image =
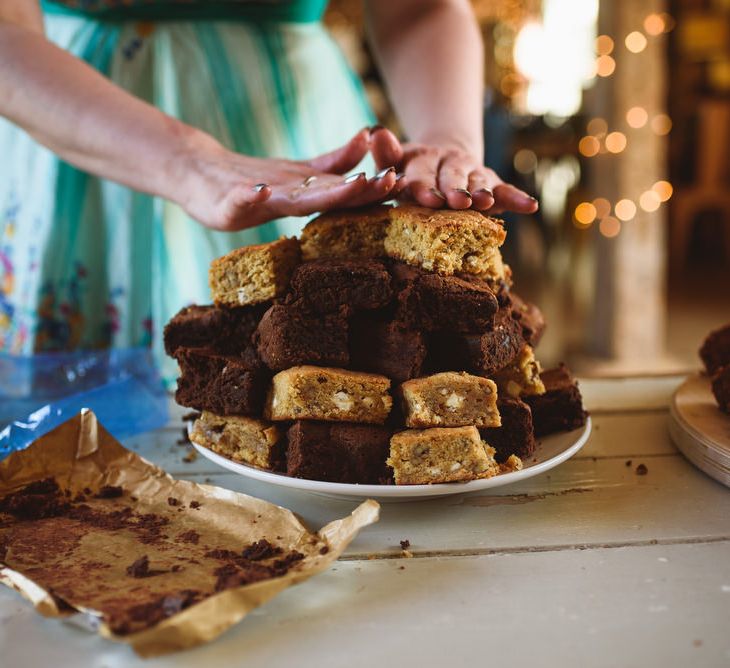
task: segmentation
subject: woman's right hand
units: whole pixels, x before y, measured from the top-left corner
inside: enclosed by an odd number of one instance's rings
[[[233,231],[251,227],[285,216],[302,216],[329,209],[358,207],[377,202],[396,195],[398,191],[395,168],[386,168],[369,180],[363,171],[346,177],[345,173],[355,167],[370,149],[370,131],[364,128],[346,144],[332,152],[307,160],[297,161],[251,157],[227,150],[207,135],[197,134],[189,141],[183,158],[177,166],[179,177],[175,199],[189,215],[210,228],[227,231]]]

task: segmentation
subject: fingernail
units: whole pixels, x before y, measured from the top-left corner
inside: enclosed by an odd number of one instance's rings
[[[354,182],[366,176],[365,172],[358,172],[360,173],[353,174],[349,176],[344,179],[344,183],[349,184]]]
[[[454,192],[460,193],[465,195],[471,198],[472,196],[471,192],[469,190],[462,188],[454,188]]]
[[[260,192],[269,186],[265,183],[260,183],[253,186],[253,190],[256,192]]]
[[[494,194],[492,190],[488,188],[484,187],[476,191],[478,193],[482,193],[486,194],[491,197],[494,198]]]
[[[395,172],[395,168],[391,166],[382,170],[375,175],[374,179],[381,179],[388,175],[389,174]]]
[[[372,134],[380,130],[384,129],[384,126],[380,125],[381,124],[377,124],[375,125],[370,127],[369,130],[371,134]]]
[[[536,202],[538,201],[535,197],[529,196],[529,198],[532,202]]]
[[[430,187],[430,192],[437,197],[445,201],[446,200],[446,196],[438,189],[434,187],[432,187],[431,189]]]
[[[397,182],[401,180],[405,177],[405,173],[401,172],[396,175],[396,180]]]
[[[303,187],[307,187],[317,179],[317,178],[318,177],[313,175],[308,177],[303,181],[302,185]]]

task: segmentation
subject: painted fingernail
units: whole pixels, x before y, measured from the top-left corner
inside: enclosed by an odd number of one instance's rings
[[[446,199],[445,195],[438,189],[434,187],[432,187],[431,189],[430,187],[430,192],[437,197],[445,201]]]
[[[538,201],[535,197],[529,196],[529,198],[532,202],[536,202]]]
[[[313,183],[318,177],[313,175],[308,177],[303,181],[302,185],[303,187],[307,187]]]
[[[369,128],[369,132],[372,134],[380,130],[384,129],[384,126],[380,125],[381,124],[377,124]]]
[[[374,177],[374,179],[381,179],[388,175],[388,174],[393,173],[395,172],[395,168],[391,166],[391,167],[386,168],[377,173]]]
[[[484,187],[479,189],[475,192],[485,194],[493,198],[494,198],[494,194],[492,190],[488,188]]]
[[[365,172],[358,172],[360,173],[353,174],[349,176],[344,179],[344,183],[349,184],[354,182],[366,176]]]
[[[396,175],[396,182],[400,181],[401,180],[405,177],[405,173],[401,172]]]
[[[454,192],[455,192],[466,195],[471,199],[472,195],[470,191],[466,189],[462,188],[454,188]]]
[[[253,190],[256,192],[260,192],[269,186],[265,183],[260,183],[253,186]]]

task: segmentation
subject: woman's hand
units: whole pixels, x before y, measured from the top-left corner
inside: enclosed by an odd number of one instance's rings
[[[391,132],[381,127],[372,130],[371,149],[378,168],[386,164],[395,166],[405,176],[399,186],[412,199],[423,206],[434,208],[447,207],[455,209],[472,208],[492,214],[497,214],[507,210],[527,214],[537,212],[538,204],[535,199],[512,185],[506,183],[492,170],[482,165],[480,160],[466,150],[453,143],[412,143],[400,144]]]
[[[396,170],[390,166],[384,166],[380,172],[369,180],[363,171],[346,177],[345,173],[355,167],[370,149],[370,132],[365,128],[343,146],[335,151],[304,161],[254,158],[229,151],[206,135],[193,137],[185,151],[179,193],[174,199],[182,205],[188,214],[205,225],[218,230],[233,231],[255,226],[279,217],[306,215],[335,208],[350,208],[381,201],[392,195],[396,185]]]

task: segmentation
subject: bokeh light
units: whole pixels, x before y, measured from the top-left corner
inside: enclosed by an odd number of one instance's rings
[[[647,40],[644,34],[638,31],[633,31],[626,36],[625,43],[626,48],[633,53],[638,53],[644,50],[647,45]]]
[[[657,210],[661,203],[660,195],[653,190],[648,190],[641,194],[639,201],[639,204],[642,209],[647,212],[653,212]]]
[[[582,202],[575,207],[574,216],[577,227],[588,227],[596,218],[596,210],[594,205],[588,202]]]
[[[600,221],[599,230],[604,237],[613,238],[619,234],[621,227],[619,220],[613,217],[609,216]]]
[[[615,70],[616,64],[614,59],[608,55],[601,55],[596,60],[596,73],[598,76],[605,77],[612,75]]]
[[[636,214],[636,206],[633,201],[626,199],[621,199],[616,204],[614,208],[615,214],[617,218],[624,222],[633,219]]]
[[[622,132],[614,131],[607,135],[605,141],[606,149],[612,153],[621,153],[626,147],[627,141],[626,137]]]
[[[530,174],[537,168],[537,156],[531,149],[521,149],[514,155],[513,162],[514,168],[519,172],[523,174]]]
[[[664,180],[660,180],[655,183],[652,187],[652,191],[657,194],[661,202],[665,202],[669,200],[673,193],[673,186],[669,182]]]
[[[613,51],[614,47],[614,41],[610,36],[606,35],[601,35],[596,38],[596,51],[598,55],[609,55]]]
[[[658,135],[667,135],[671,131],[672,125],[671,118],[666,114],[658,114],[653,117],[651,121],[651,127],[654,133]]]
[[[600,143],[596,137],[590,136],[585,136],[579,141],[578,148],[579,151],[583,156],[590,157],[597,155],[600,149]]]
[[[598,137],[606,134],[608,130],[608,125],[605,119],[597,117],[590,120],[587,124],[586,129],[588,134]]]
[[[659,35],[664,32],[666,25],[663,17],[660,14],[652,13],[645,17],[643,24],[646,33],[653,36]]]
[[[626,120],[629,126],[635,129],[645,126],[648,120],[648,114],[645,108],[640,106],[636,106],[629,109],[626,114]]]
[[[596,217],[600,219],[608,216],[611,210],[611,204],[608,199],[600,197],[593,200],[593,205],[596,211]]]

